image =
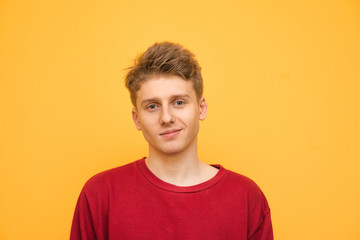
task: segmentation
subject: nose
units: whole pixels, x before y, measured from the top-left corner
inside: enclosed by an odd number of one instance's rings
[[[165,107],[163,107],[162,110],[160,118],[160,123],[163,125],[171,123],[175,122],[174,121],[174,117],[171,112],[169,108]]]

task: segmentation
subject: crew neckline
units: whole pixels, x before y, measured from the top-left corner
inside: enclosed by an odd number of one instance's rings
[[[204,182],[195,185],[189,186],[178,186],[164,181],[159,178],[153,173],[150,170],[147,166],[145,162],[146,156],[141,159],[136,161],[136,163],[139,169],[142,174],[150,183],[159,188],[168,191],[182,193],[186,193],[197,192],[205,190],[217,184],[225,174],[227,170],[222,166],[218,164],[211,164],[211,166],[215,167],[219,170],[218,171],[216,175],[210,179]]]

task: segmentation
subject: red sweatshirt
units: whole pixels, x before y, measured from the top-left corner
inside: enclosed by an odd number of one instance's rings
[[[79,197],[75,211],[71,232],[70,240],[95,240],[154,239],[159,240],[163,239],[196,240],[203,239],[210,240],[214,239],[249,240],[273,240],[273,235],[269,208],[265,196],[253,181],[241,175],[225,169],[219,165],[213,165],[219,169],[216,176],[205,182],[197,185],[186,187],[177,186],[164,182],[153,174],[147,167],[144,158],[135,162],[97,174],[86,183]]]

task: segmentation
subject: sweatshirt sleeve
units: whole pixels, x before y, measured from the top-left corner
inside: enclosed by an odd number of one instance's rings
[[[96,236],[90,208],[86,195],[83,190],[82,191],[77,202],[73,219],[70,236],[70,240],[95,240]]]
[[[249,223],[248,236],[248,240],[273,240],[273,232],[271,218],[271,214],[269,206],[266,198],[264,194],[258,186],[254,184],[252,189],[249,193]]]
[[[108,187],[106,177],[98,175],[88,180],[81,192],[76,206],[71,229],[70,236],[70,240],[103,240],[108,239],[108,231],[109,196]]]
[[[270,210],[268,210],[265,214],[259,226],[252,236],[248,239],[251,240],[273,240],[273,235],[272,224],[270,214]]]

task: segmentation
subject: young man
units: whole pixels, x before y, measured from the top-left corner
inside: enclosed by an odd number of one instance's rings
[[[200,67],[193,54],[180,45],[168,42],[156,43],[138,58],[126,76],[126,86],[129,90],[134,107],[132,115],[136,128],[142,132],[149,146],[149,156],[132,163],[97,174],[86,183],[80,195],[75,211],[70,240],[165,239],[176,239],[183,240],[194,239],[269,240],[273,239],[270,211],[265,197],[257,185],[249,179],[239,174],[227,170],[220,165],[208,165],[199,160],[197,150],[197,136],[199,128],[199,120],[204,120],[207,112],[207,104],[203,96],[203,85]]]

